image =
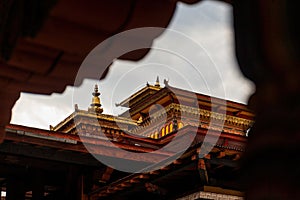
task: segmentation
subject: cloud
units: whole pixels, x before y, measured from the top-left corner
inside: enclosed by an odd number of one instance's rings
[[[61,95],[55,95],[49,96],[28,94],[26,93],[21,93],[21,97],[16,103],[12,110],[13,114],[12,116],[11,123],[21,124],[33,127],[44,128],[48,128],[51,123],[57,123],[65,118],[67,114],[71,112],[72,110],[70,106],[67,102],[70,97],[70,93],[66,92],[65,94]]]

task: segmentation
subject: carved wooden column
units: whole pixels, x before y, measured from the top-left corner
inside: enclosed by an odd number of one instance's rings
[[[240,67],[245,76],[253,81],[256,86],[255,94],[250,98],[249,103],[250,108],[254,110],[256,114],[256,122],[249,134],[248,146],[245,154],[243,160],[244,183],[246,183],[246,195],[247,199],[297,199],[300,195],[300,167],[299,163],[300,139],[299,115],[300,111],[300,75],[299,26],[299,9],[298,2],[292,2],[277,0],[268,0],[264,1],[254,0],[246,0],[242,1],[235,1],[233,5],[234,9],[234,21],[236,48],[236,53]]]
[[[6,199],[9,200],[24,200],[25,198],[25,188],[24,181],[22,179],[15,177],[10,177],[7,182]]]
[[[33,180],[32,186],[33,184],[32,193],[32,200],[38,200],[43,199],[44,195],[44,175],[41,170],[36,169],[34,173],[33,172],[32,182]]]
[[[78,168],[74,166],[70,166],[69,169],[68,174],[67,172],[66,176],[65,195],[66,199],[81,200],[83,195],[82,192],[82,177],[80,173]]]

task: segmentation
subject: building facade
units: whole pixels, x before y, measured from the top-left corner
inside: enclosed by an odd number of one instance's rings
[[[239,161],[245,149],[247,138],[247,133],[253,124],[254,115],[245,105],[208,96],[172,87],[165,81],[162,88],[158,79],[154,85],[148,84],[125,100],[115,105],[127,107],[127,111],[118,116],[104,114],[97,85],[95,86],[90,107],[86,110],[81,110],[75,104],[75,111],[64,120],[55,126],[50,126],[50,130],[43,130],[15,125],[7,126],[4,141],[0,146],[0,152],[2,157],[0,177],[2,190],[6,192],[6,199],[136,199],[243,199],[243,186],[239,182],[240,174]]]

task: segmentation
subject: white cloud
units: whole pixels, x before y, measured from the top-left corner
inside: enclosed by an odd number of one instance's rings
[[[65,93],[61,95],[54,94],[50,96],[41,95],[37,95],[22,93],[19,99],[12,110],[13,115],[12,116],[11,123],[20,124],[40,128],[44,128],[48,129],[50,124],[55,124],[59,122],[65,118],[68,114],[72,112],[70,101],[70,97],[72,97],[71,90],[67,89]]]

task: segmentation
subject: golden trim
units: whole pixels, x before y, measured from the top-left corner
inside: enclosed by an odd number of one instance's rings
[[[129,97],[122,101],[123,102],[118,103],[118,105],[123,106],[124,106],[134,99],[138,97],[136,96],[138,96],[144,93],[145,92],[147,92],[147,90],[151,90],[158,91],[162,88],[158,87],[157,87],[150,85],[148,85],[146,86]],[[142,97],[139,98],[135,100],[134,101],[134,102],[138,102]]]

